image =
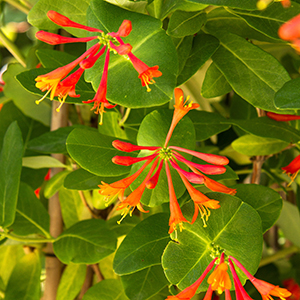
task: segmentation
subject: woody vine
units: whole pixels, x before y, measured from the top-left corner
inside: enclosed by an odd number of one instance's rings
[[[0,89],[0,299],[87,300],[126,300],[269,299],[300,300],[299,251],[300,247],[299,182],[299,98],[300,1],[173,0],[169,1],[87,1],[11,0],[2,2],[0,39],[2,60]]]

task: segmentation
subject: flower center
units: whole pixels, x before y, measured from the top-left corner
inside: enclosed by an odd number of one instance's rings
[[[166,160],[171,160],[169,159],[173,158],[172,150],[168,148],[161,148],[160,152],[159,150],[159,155],[161,159]]]

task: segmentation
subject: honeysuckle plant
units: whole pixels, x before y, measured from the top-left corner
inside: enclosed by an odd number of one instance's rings
[[[299,77],[300,1],[173,0],[117,1],[91,0],[85,1],[11,0],[2,2],[0,40],[1,44],[0,97],[0,299],[11,300],[33,299],[58,300],[136,300],[263,299],[300,300],[299,265],[300,261],[299,168],[300,116]]]

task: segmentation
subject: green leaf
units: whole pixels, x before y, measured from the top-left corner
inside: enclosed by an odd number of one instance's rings
[[[232,89],[230,85],[227,81],[223,74],[221,73],[214,63],[212,63],[207,70],[202,86],[201,91],[202,96],[206,98],[211,98],[224,95],[225,94],[229,93]]]
[[[15,120],[8,128],[4,137],[2,149],[0,155],[0,222],[0,226],[6,227],[12,224],[14,220],[18,195],[20,178],[22,165],[23,146],[23,142],[21,132]]]
[[[91,173],[83,169],[78,169],[68,174],[64,181],[64,187],[68,189],[75,190],[87,190],[96,189],[101,183],[103,181],[106,183],[111,183],[119,180],[127,176],[125,175],[114,177],[108,177],[98,176]]]
[[[300,236],[300,216],[299,211],[296,206],[286,201],[283,201],[283,205],[281,213],[279,218],[277,222],[277,225],[281,228],[283,232],[285,237],[297,246],[300,247],[299,234]]]
[[[292,9],[282,9],[281,3],[274,3],[264,10],[247,11],[235,10],[228,10],[232,13],[244,19],[247,23],[247,24],[263,34],[264,34],[276,40],[280,40],[278,35],[278,31],[279,27],[300,13],[300,5],[297,3],[293,3]]]
[[[289,146],[289,143],[278,139],[262,137],[248,134],[249,135],[244,135],[233,141],[232,145],[233,149],[240,153],[251,156],[262,155],[267,155],[274,154],[279,152],[288,146]]]
[[[59,0],[39,0],[30,11],[28,15],[28,20],[30,24],[40,29],[46,29],[50,31],[58,30],[59,26],[49,20],[46,14],[49,10],[53,10],[64,15],[69,18],[73,21],[81,24],[86,25],[86,13],[90,0],[75,0],[71,2],[64,0],[63,1]],[[86,36],[86,31],[78,29],[70,28],[63,28],[73,34],[79,36]]]
[[[72,172],[66,170],[64,171],[62,171],[56,174],[52,177],[51,177],[49,181],[48,180],[44,189],[44,195],[46,198],[50,198],[63,186],[65,177]]]
[[[161,256],[169,240],[168,227],[168,221],[169,217],[168,214],[159,213],[149,217],[141,222],[130,231],[121,244],[116,253],[113,266],[115,272],[119,275],[125,275],[133,273],[155,265],[160,265]]]
[[[188,57],[185,65],[182,71],[178,76],[177,81],[177,86],[185,82],[190,78],[197,72],[199,68],[203,66],[206,61],[210,58],[217,49],[219,45],[219,41],[211,35],[201,33],[194,38],[193,45],[192,49]]]
[[[223,74],[228,82],[236,93],[254,106],[269,111],[278,112],[278,110],[273,103],[275,94],[290,78],[288,74],[281,64],[272,56],[239,36],[223,31],[218,36],[221,42],[220,48],[213,54],[212,58],[217,67]]]
[[[43,134],[36,138],[31,140],[28,144],[28,149],[47,154],[56,153],[62,153],[66,154],[67,153],[66,144],[67,137],[74,128],[75,127],[71,126],[69,127],[65,127],[57,129],[58,130],[48,132]]]
[[[257,211],[261,218],[262,222],[262,227],[263,233],[273,226],[280,214],[282,207],[282,199],[278,193],[272,189],[265,186],[254,184],[240,184],[233,186],[237,191],[236,196],[240,198],[240,199],[253,207]]]
[[[120,215],[118,215],[106,221],[110,230],[114,231],[118,237],[124,235],[126,235],[141,221],[140,218],[134,215],[133,215],[129,218],[125,218],[119,225],[118,221],[120,220]]]
[[[36,121],[27,117],[16,107],[12,101],[6,103],[0,111],[0,145],[2,145],[4,136],[6,131],[9,126],[13,121],[17,121],[19,127],[21,131],[24,143],[24,149],[27,149],[27,142],[36,137],[44,133],[49,130],[49,128]],[[26,151],[26,155],[27,153],[30,151]]]
[[[168,26],[167,33],[168,34],[174,37],[182,37],[190,35],[193,35],[199,31],[206,21],[206,13],[202,11],[190,12],[186,12],[178,10],[174,12],[170,18]]]
[[[126,296],[120,280],[114,279],[106,279],[94,285],[90,288],[88,290],[84,295],[82,299],[83,300],[129,300]]]
[[[124,287],[126,294],[130,300],[144,300],[148,299],[152,296],[155,295],[163,288],[168,284],[168,282],[165,276],[161,264],[156,266],[152,266],[140,271],[129,275],[125,275],[121,277],[122,283]]]
[[[260,217],[254,208],[235,197],[229,195],[218,193],[208,193],[207,197],[220,201],[221,207],[212,211],[207,224],[207,228],[203,227],[203,222],[199,216],[193,225],[185,223],[183,232],[178,232],[177,241],[170,241],[165,250],[162,259],[163,268],[168,279],[172,284],[176,284],[181,290],[189,286],[197,280],[214,257],[224,250],[226,255],[231,255],[240,261],[250,273],[254,273],[257,269],[261,258],[262,246],[262,230]],[[187,219],[192,219],[194,208],[193,202],[183,207],[183,212]],[[209,287],[205,279],[200,288],[201,291],[205,291]],[[240,278],[246,279],[244,275],[240,272]]]
[[[87,209],[84,205],[77,190],[68,190],[62,187],[59,191],[59,198],[62,214],[63,220],[66,227],[67,228],[68,228],[79,222],[81,220],[90,218],[90,214],[87,210]]]
[[[290,143],[297,143],[300,139],[300,132],[294,128],[283,122],[278,122],[271,119],[267,117],[259,117],[254,119],[246,120],[238,120],[230,119],[230,123],[239,127],[243,130],[249,133],[257,136],[276,139]]]
[[[189,2],[196,3],[206,4],[218,6],[226,6],[235,8],[239,8],[249,10],[255,10],[257,9],[256,4],[256,2],[251,0],[236,1],[234,0],[189,0]]]
[[[18,200],[17,205],[15,218],[14,223],[9,228],[13,230],[14,234],[24,236],[34,234],[40,234],[50,239],[49,227],[50,221],[49,215],[44,206],[36,196],[32,188],[26,184],[21,182],[20,187]]]
[[[24,251],[23,246],[19,244],[20,245],[1,245],[0,250],[0,269],[1,277],[5,285],[6,285],[15,266],[24,255]]]
[[[146,116],[140,126],[140,127],[137,139],[139,145],[150,146],[158,146],[163,147],[172,119],[172,112],[169,110],[158,110],[152,112]],[[195,145],[195,133],[193,124],[189,118],[185,116],[174,129],[169,145],[179,145],[184,148],[189,149],[194,149]],[[143,194],[141,201],[144,204],[151,207],[156,206],[169,201],[169,192],[167,178],[165,171],[162,170],[157,184],[155,189],[146,189]],[[171,168],[171,175],[177,197],[179,197],[185,192],[185,187],[180,177],[175,169]],[[132,190],[136,189],[143,181],[150,170],[151,166],[149,165],[135,181],[131,186]],[[135,172],[142,166],[144,162],[133,164],[131,171],[131,175]],[[144,156],[145,151],[141,152],[141,156]],[[190,158],[189,154],[186,158]],[[186,165],[181,167],[186,168]]]
[[[26,255],[16,264],[10,277],[6,288],[5,297],[6,300],[29,300],[40,300],[40,281],[41,267],[39,257],[37,252],[33,252]]]
[[[79,293],[83,284],[85,279],[86,269],[86,265],[74,264],[71,264],[67,265],[63,272],[63,274],[58,287],[57,293],[56,300],[73,300]]]
[[[17,107],[27,116],[33,119],[38,121],[47,126],[50,124],[51,107],[45,100],[38,107],[35,102],[39,97],[33,95],[24,89],[16,79],[15,76],[24,71],[24,67],[18,64],[9,64],[8,69],[3,75],[3,79],[5,82],[4,90],[5,96],[12,99]]]
[[[152,17],[124,10],[118,7],[102,1],[92,0],[87,15],[89,26],[95,27],[107,32],[116,32],[124,19],[132,21],[132,30],[129,36],[123,39],[125,43],[130,43],[133,48],[132,53],[150,67],[158,65],[163,75],[155,79],[155,83],[151,87],[152,91],[148,94],[146,87],[142,87],[137,71],[133,67],[132,63],[124,57],[119,55],[111,55],[108,70],[109,78],[107,92],[107,100],[111,101],[120,105],[133,108],[148,107],[164,104],[170,100],[172,96],[178,70],[178,64],[176,50],[171,39],[162,28],[162,23],[158,20]],[[101,78],[104,61],[104,57],[101,57],[96,63],[94,67],[86,71],[86,80],[91,82],[95,90],[97,89]]]
[[[187,59],[192,48],[193,38],[193,36],[185,36],[187,37],[177,38],[173,38],[173,42],[176,48],[178,57],[179,67],[179,74],[181,73],[185,65]]]
[[[117,239],[114,233],[107,228],[105,221],[97,219],[91,219],[78,222],[66,230],[57,238],[53,244],[55,254],[63,263],[68,264],[71,262],[79,264],[93,264],[98,262],[102,259],[115,251]]]
[[[275,96],[274,102],[276,107],[280,109],[300,109],[300,101],[299,90],[300,78],[295,78],[285,83],[282,88],[278,90]]]
[[[192,121],[195,127],[196,133],[196,141],[202,141],[207,139],[214,135],[227,130],[231,127],[227,124],[222,124],[222,122],[227,120],[225,118],[218,114],[213,113],[204,111],[194,111],[196,110],[189,112],[189,117]]]
[[[115,138],[103,135],[96,132],[84,129],[79,129],[75,128],[68,136],[66,146],[67,146],[67,150],[71,157],[84,169],[96,175],[101,176],[116,176],[124,174],[129,173],[130,167],[122,166],[114,164],[111,160],[114,156],[119,155],[128,156],[128,153],[123,153],[119,151],[112,146],[112,142],[116,139]]]
[[[245,20],[241,18],[236,15],[234,15],[232,11],[225,8],[217,8],[210,11],[207,15],[207,21],[205,25],[205,30],[212,33],[218,32],[224,30],[224,27],[229,32],[240,36],[244,38],[252,40],[252,39],[260,41],[272,42],[273,44],[274,40],[261,33],[248,25]]]
[[[30,156],[28,157],[23,157],[22,162],[22,166],[25,167],[36,169],[47,168],[65,168],[66,166],[58,160],[50,156]]]

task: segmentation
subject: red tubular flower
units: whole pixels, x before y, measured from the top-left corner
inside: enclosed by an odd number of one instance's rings
[[[140,146],[134,145],[128,142],[124,142],[119,140],[116,140],[112,142],[113,147],[121,151],[126,152],[131,152],[139,150],[156,150],[160,148],[161,147],[151,146]]]
[[[174,92],[175,96],[175,102],[172,122],[168,133],[166,139],[164,146],[166,148],[174,130],[179,121],[191,110],[198,108],[199,106],[198,104],[194,104],[191,102],[188,104],[186,104],[189,99],[189,97],[188,96],[185,102],[183,92],[180,88],[175,88]]]
[[[120,55],[127,55],[131,52],[132,48],[133,47],[129,44],[122,44],[118,46],[114,45],[111,41],[110,43],[110,47],[114,50]]]
[[[286,121],[299,120],[300,118],[300,116],[296,115],[283,114],[279,114],[271,112],[267,112],[267,116],[272,119],[278,121]]]
[[[129,213],[131,215],[136,206],[141,212],[147,213],[149,211],[145,211],[142,206],[140,202],[141,198],[146,187],[146,182],[148,181],[156,167],[159,159],[156,159],[152,165],[149,172],[146,177],[140,185],[124,200],[122,202],[118,207],[117,210],[120,210],[125,208],[125,210],[122,214],[123,216],[121,220],[118,222],[121,222],[124,217]],[[154,159],[150,159],[147,161],[151,161]]]
[[[95,36],[83,38],[76,38],[60,36],[60,35],[44,31],[38,31],[35,36],[36,36],[37,39],[51,45],[55,45],[68,43],[87,42],[98,38],[98,36]]]
[[[97,91],[95,96],[92,100],[84,101],[82,102],[85,103],[93,103],[94,101],[94,105],[91,110],[92,110],[96,109],[95,113],[100,115],[100,120],[99,124],[102,125],[103,123],[103,118],[104,108],[110,109],[116,106],[109,103],[106,98],[107,90],[107,82],[108,68],[110,52],[108,48],[106,53],[105,62],[102,77]]]
[[[100,188],[99,193],[107,197],[107,199],[117,196],[118,196],[119,200],[123,202],[124,193],[125,189],[129,187],[137,178],[143,171],[151,162],[151,160],[147,160],[144,164],[139,170],[132,175],[123,179],[118,181],[111,184],[106,184],[106,183],[102,181],[101,183],[103,183],[98,187]]]
[[[288,41],[292,41],[300,37],[300,15],[297,15],[297,16],[293,18],[284,24],[279,28],[278,34],[281,39]]]
[[[61,80],[65,77],[86,57],[92,53],[95,49],[99,47],[99,46],[100,45],[96,44],[93,46],[84,53],[82,55],[72,62],[62,67],[60,67],[49,73],[42,75],[40,75],[35,79],[36,83],[36,87],[40,89],[43,92],[47,90],[48,91],[41,99],[36,101],[36,104],[39,104],[50,92],[50,100],[53,100],[54,97],[57,93],[57,89]]]
[[[290,300],[300,300],[300,288],[299,284],[293,279],[291,278],[283,281],[283,285],[293,294],[291,296],[286,299]]]
[[[140,150],[155,151],[145,157],[139,157],[135,158],[126,156],[117,156],[112,159],[114,163],[128,166],[143,160],[153,160],[156,156],[160,162],[156,171],[154,174],[155,166],[147,176],[147,180],[135,191],[129,197],[140,199],[145,187],[150,189],[154,189],[158,182],[159,176],[163,166],[163,160],[165,164],[169,191],[170,205],[169,233],[171,233],[179,226],[181,231],[183,227],[183,222],[188,222],[183,215],[177,200],[173,184],[169,167],[169,161],[173,168],[177,170],[191,197],[194,202],[195,208],[194,216],[191,223],[195,222],[200,210],[201,217],[205,227],[210,213],[210,209],[216,209],[220,207],[219,202],[209,198],[193,187],[190,182],[197,184],[204,184],[211,190],[229,194],[235,194],[236,190],[227,187],[207,177],[200,172],[196,168],[208,174],[223,174],[226,170],[224,166],[229,163],[227,157],[211,154],[202,153],[174,146],[167,147],[167,145],[175,126],[180,120],[189,110],[197,108],[199,106],[190,104],[187,107],[182,104],[182,90],[176,89],[177,104],[174,111],[173,118],[170,129],[167,135],[166,142],[164,147],[150,146],[138,146],[130,143],[117,140],[113,141],[113,146],[120,151],[129,152]],[[176,151],[185,152],[215,165],[205,165],[193,163],[186,159]],[[192,172],[184,171],[178,164],[176,160],[185,163]],[[131,203],[132,199],[127,201],[123,203]]]
[[[207,281],[210,285],[212,291],[218,291],[219,295],[220,293],[221,295],[224,290],[230,290],[231,286],[231,283],[229,275],[227,272],[228,268],[227,264],[224,261],[224,253],[223,251],[220,258],[220,262],[212,273],[209,277]]]
[[[281,0],[281,3],[284,8],[287,8],[291,6],[291,4],[290,0]]]
[[[170,212],[169,227],[170,225],[169,234],[171,234],[177,227],[178,224],[181,232],[183,228],[183,222],[188,222],[184,217],[182,214],[180,207],[177,200],[173,184],[168,162],[166,160],[165,165],[169,189],[170,205]]]
[[[142,161],[151,159],[151,160],[158,156],[158,153],[155,153],[155,154],[143,157],[139,157],[121,156],[116,156],[112,158],[113,163],[120,165],[127,166],[129,166],[135,163]]]
[[[143,62],[130,52],[129,54],[128,52],[128,56],[131,61],[133,65],[133,66],[139,74],[138,78],[141,80],[142,86],[146,86],[147,88],[147,92],[150,92],[151,90],[149,86],[149,84],[154,84],[155,82],[152,77],[159,77],[163,74],[159,71],[158,70],[159,66],[150,67]]]
[[[116,33],[114,32],[109,33],[110,36],[115,37],[125,37],[129,35],[132,29],[132,24],[130,20],[124,20]]]
[[[168,300],[189,300],[196,294],[197,290],[203,281],[204,279],[213,267],[217,258],[215,258],[207,267],[201,276],[190,286],[185,289],[175,296],[169,296],[165,299]]]
[[[285,172],[283,173],[287,173],[288,177],[289,175],[291,179],[293,182],[298,173],[300,169],[300,155],[299,155],[294,159],[293,159],[291,163],[288,165],[284,167],[282,167],[282,170]]]
[[[47,12],[47,17],[53,22],[58,25],[62,27],[68,27],[77,28],[85,30],[92,32],[103,32],[102,30],[95,28],[86,26],[75,22],[70,20],[70,19],[63,15],[55,11],[51,10]]]
[[[248,271],[238,260],[231,256],[229,256],[229,261],[231,269],[230,270],[235,272],[234,267],[232,263],[232,261],[240,268],[249,279],[259,292],[261,295],[263,300],[273,300],[272,296],[278,297],[283,300],[287,299],[286,298],[291,296],[291,294],[287,289],[281,288],[278,286],[276,286],[262,280],[260,280],[256,278],[251,274]],[[233,276],[238,276],[236,275],[232,272]]]
[[[226,168],[222,166],[216,165],[204,165],[191,162],[186,159],[181,155],[178,153],[174,151],[173,153],[175,158],[180,161],[188,165],[188,166],[192,166],[197,169],[206,174],[213,175],[226,173]],[[206,153],[195,152],[201,155]],[[190,151],[186,149],[183,149],[193,153],[195,151]],[[172,147],[173,146],[169,147],[172,148]],[[175,147],[178,148],[180,147]]]

